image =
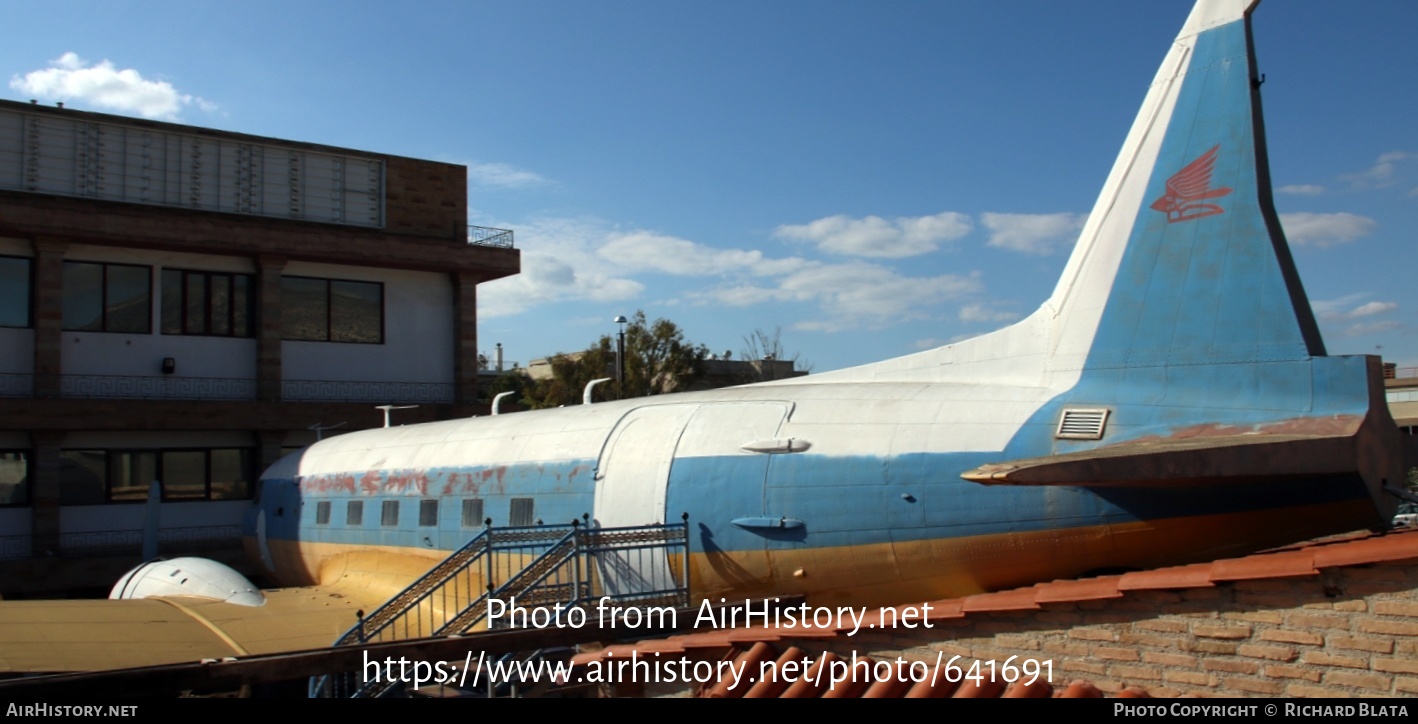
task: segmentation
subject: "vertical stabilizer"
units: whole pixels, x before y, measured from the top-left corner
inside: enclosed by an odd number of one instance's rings
[[[1056,315],[1055,351],[1059,364],[1075,364],[1082,358],[1087,369],[1241,363],[1271,360],[1299,360],[1325,352],[1273,207],[1249,20],[1255,0],[1204,0],[1198,3],[1162,64],[1062,278],[1046,307]]]

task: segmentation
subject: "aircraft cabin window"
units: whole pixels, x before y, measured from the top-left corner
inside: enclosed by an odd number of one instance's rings
[[[438,500],[434,499],[420,500],[419,519],[419,525],[422,527],[432,527],[438,525]]]
[[[331,506],[331,501],[319,501],[316,507],[316,525],[329,525]]]
[[[362,526],[363,509],[363,501],[349,501],[347,504],[346,517],[346,525],[349,527],[358,527]]]
[[[483,499],[479,498],[462,499],[462,515],[461,526],[464,528],[472,528],[484,525],[484,512]]]
[[[514,526],[529,526],[534,524],[534,500],[531,498],[512,498],[510,506],[509,525]]]
[[[31,293],[31,263],[28,258],[16,257],[0,257],[0,327],[29,327],[31,323],[30,303]]]
[[[393,500],[383,501],[381,516],[381,525],[385,527],[394,527],[398,525],[399,511],[399,501]]]

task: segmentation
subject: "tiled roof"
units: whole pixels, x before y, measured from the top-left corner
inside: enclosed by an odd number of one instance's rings
[[[761,698],[768,697],[957,698],[1102,697],[1102,691],[1084,680],[1059,688],[1039,680],[1030,685],[973,680],[961,682],[892,680],[833,688],[812,685],[817,667],[829,666],[841,657],[831,652],[812,655],[792,644],[781,650],[774,644],[787,640],[834,638],[851,631],[851,625],[839,629],[803,627],[748,627],[705,631],[608,647],[602,650],[577,654],[571,661],[578,667],[602,659],[671,654],[748,663],[757,672],[762,661],[776,660],[778,667],[794,662],[808,671],[792,676],[792,683],[767,680],[734,689],[729,681],[712,682],[701,687],[698,696]],[[1044,604],[1116,599],[1134,591],[1200,588],[1246,580],[1319,575],[1322,569],[1418,558],[1418,529],[1401,529],[1381,534],[1362,533],[1316,540],[1237,558],[1077,580],[1059,580],[1021,588],[930,602],[928,621],[966,618],[977,613],[1037,610]],[[1118,696],[1148,696],[1147,692],[1136,688],[1123,690]],[[923,604],[898,607],[902,613],[920,614]]]

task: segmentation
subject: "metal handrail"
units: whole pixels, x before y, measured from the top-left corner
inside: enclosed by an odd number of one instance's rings
[[[511,230],[469,225],[467,229],[467,243],[472,245],[502,248],[514,248],[514,232]]]
[[[618,528],[586,528],[579,520],[567,525],[544,525],[495,529],[491,525],[396,596],[341,635],[334,645],[354,645],[390,639],[455,635],[467,632],[487,619],[491,600],[519,599],[518,608],[535,609],[554,606],[585,607],[600,600],[603,594],[614,600],[632,605],[689,604],[687,515],[682,523]],[[636,591],[611,590],[606,579],[608,569],[635,570],[622,556],[634,551],[667,550],[677,548],[684,552],[679,573],[668,572],[668,557],[662,561],[667,578],[639,579]],[[378,697],[393,688],[399,682],[380,679],[356,683],[351,673],[312,677],[309,687],[310,697],[333,696]],[[505,579],[498,583],[498,554],[509,564],[520,554],[532,556],[529,562],[506,569]],[[481,561],[484,590],[477,596],[472,595],[470,574]]]
[[[61,398],[81,399],[204,400],[250,401],[258,398],[258,380],[251,378],[120,375],[63,375],[59,377]],[[442,382],[386,380],[319,380],[285,379],[281,381],[283,402],[449,403],[454,400],[455,384]],[[0,373],[0,398],[29,398],[34,396],[35,374]]]

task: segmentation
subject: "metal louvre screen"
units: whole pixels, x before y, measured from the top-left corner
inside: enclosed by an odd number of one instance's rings
[[[1062,415],[1056,435],[1058,439],[1101,439],[1109,412],[1105,409],[1065,409]]]
[[[171,131],[0,110],[0,189],[368,227],[383,227],[384,165],[381,160],[273,145],[176,133]]]

